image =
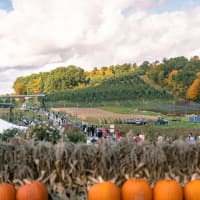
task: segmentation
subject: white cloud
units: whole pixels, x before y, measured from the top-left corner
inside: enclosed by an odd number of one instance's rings
[[[88,70],[96,66],[103,66],[122,63],[161,60],[165,57],[200,55],[200,49],[198,45],[200,42],[200,7],[189,11],[166,12],[158,14],[147,12],[150,8],[163,5],[164,0],[105,0],[88,0],[84,1],[74,0],[13,0],[13,12],[8,12],[0,11],[0,69],[1,73],[0,80],[0,93],[10,92],[13,83],[17,76],[25,75],[42,71],[47,71],[59,66],[74,64]],[[20,71],[21,67],[27,66],[27,70],[24,69]]]

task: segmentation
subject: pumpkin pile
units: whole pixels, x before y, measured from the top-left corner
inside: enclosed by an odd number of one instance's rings
[[[42,182],[36,181],[31,183],[23,185],[16,190],[14,186],[14,185],[8,183],[0,184],[0,200],[48,200],[48,191],[46,187]]]
[[[110,181],[106,181],[102,183],[95,184],[89,189],[88,194],[88,200],[144,200],[196,200],[200,200],[200,180],[193,180],[185,184],[183,188],[181,186],[177,181],[173,180],[159,180],[152,189],[150,185],[146,179],[130,178],[124,182],[121,189],[116,185]]]
[[[177,181],[173,180],[159,180],[152,189],[148,181],[145,179],[129,178],[122,185],[121,189],[115,184],[110,181],[104,181],[101,183],[97,183],[91,186],[88,192],[88,200],[148,200],[200,200],[200,180],[193,180],[188,182],[182,187]],[[46,187],[43,183],[38,181],[34,181],[34,182],[26,184],[21,186],[16,190],[14,185],[6,183],[0,185],[0,200],[48,200],[48,191]]]

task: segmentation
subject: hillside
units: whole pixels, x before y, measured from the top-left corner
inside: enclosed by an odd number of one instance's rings
[[[102,80],[100,84],[95,86],[89,86],[85,88],[79,89],[69,90],[62,92],[53,93],[48,95],[47,101],[55,102],[56,101],[69,101],[79,103],[85,103],[90,104],[94,103],[118,101],[119,102],[126,101],[131,100],[129,101],[134,101],[144,99],[162,99],[171,98],[171,96],[167,94],[164,90],[159,90],[152,87],[144,82],[135,72],[129,74],[117,76],[110,77]]]
[[[184,57],[180,57],[162,60],[164,61],[161,63],[158,62],[154,63],[148,63],[147,67],[143,68],[143,75],[145,75],[152,81],[150,82],[148,81],[151,85],[154,84],[154,86],[162,87],[164,90],[178,97],[198,102],[200,102],[200,62],[199,58],[196,56],[188,60]]]
[[[194,56],[189,60],[184,57],[165,59],[161,62],[157,61],[151,63],[147,61],[143,62],[141,65],[133,64],[127,64],[97,68],[95,68],[91,71],[88,72],[81,68],[73,65],[66,67],[60,67],[49,72],[34,74],[24,77],[18,77],[13,85],[16,94],[27,94],[44,93],[48,94],[47,102],[51,102],[62,101],[76,103],[92,104],[94,103],[99,104],[103,102],[107,102],[118,101],[118,102],[142,100],[146,99],[150,100],[155,99],[171,99],[172,97],[178,99],[185,99],[189,101],[200,102],[200,60],[198,56]]]

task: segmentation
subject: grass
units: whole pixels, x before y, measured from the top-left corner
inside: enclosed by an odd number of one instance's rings
[[[154,102],[154,105],[153,102],[152,102],[145,104],[139,103],[136,105],[124,106],[126,105],[119,105],[119,106],[114,104],[110,105],[101,106],[100,108],[104,110],[113,112],[117,113],[130,114],[141,114],[152,115],[154,116],[160,113],[167,115],[171,115],[178,116],[189,114],[200,114],[200,106],[190,105],[183,105],[167,104],[167,101],[165,105],[163,102],[156,102],[158,103]]]
[[[200,132],[200,123],[194,125],[193,123],[191,124],[188,123],[184,125],[185,124],[181,123],[178,122],[177,124],[173,123],[170,123],[168,126],[162,125],[149,124],[145,126],[127,125],[122,124],[118,125],[116,125],[116,129],[119,129],[122,133],[124,136],[128,134],[129,135],[134,136],[139,133],[145,135],[145,138],[150,141],[156,141],[159,135],[160,136],[161,135],[167,137],[171,137],[173,141],[174,140],[178,138],[186,138],[189,132],[192,132],[194,136],[198,137]]]
[[[181,137],[186,138],[189,132],[192,132],[196,137],[200,135],[200,123],[198,122],[190,122],[187,116],[170,116],[164,115],[164,119],[168,120],[168,125],[156,125],[154,121],[149,121],[148,125],[142,126],[144,125],[140,125],[120,124],[115,125],[117,131],[117,129],[121,130],[122,134],[125,135],[130,132],[132,136],[136,135],[137,133],[142,134],[144,134],[146,138],[152,141],[155,141],[159,135],[161,135],[171,137],[174,139]],[[146,114],[152,114],[155,116],[158,116],[158,113],[151,113],[146,112]],[[117,109],[116,110],[112,108],[111,111],[118,111],[123,108]],[[140,111],[136,113],[143,113]],[[148,115],[147,116],[148,119]]]
[[[165,99],[167,100],[161,99],[153,99],[149,100],[145,99],[138,100],[130,99],[132,100],[116,101],[110,101],[92,102],[78,102],[62,101],[50,102],[46,102],[47,106],[50,107],[113,107],[111,106],[118,107],[131,107],[140,109],[147,108],[145,107],[151,108],[156,106],[159,105],[163,106],[164,105],[169,105],[173,104],[173,100],[169,99],[171,100]]]
[[[139,114],[143,115],[152,116],[157,116],[158,114],[159,113],[148,111],[143,111],[139,110],[135,107],[118,107],[104,106],[106,107],[101,107],[102,110],[109,111],[114,113],[127,114],[134,114],[141,115]]]

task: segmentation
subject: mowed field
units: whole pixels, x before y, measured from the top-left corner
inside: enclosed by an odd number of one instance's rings
[[[0,113],[5,113],[9,111],[9,108],[0,108]]]
[[[51,110],[55,112],[64,112],[78,117],[79,119],[86,120],[89,118],[97,119],[104,118],[122,119],[133,118],[147,118],[151,120],[156,120],[157,117],[153,116],[142,115],[132,114],[123,114],[115,113],[107,111],[101,110],[103,109],[95,108],[74,108],[70,107],[68,108],[52,108]]]

